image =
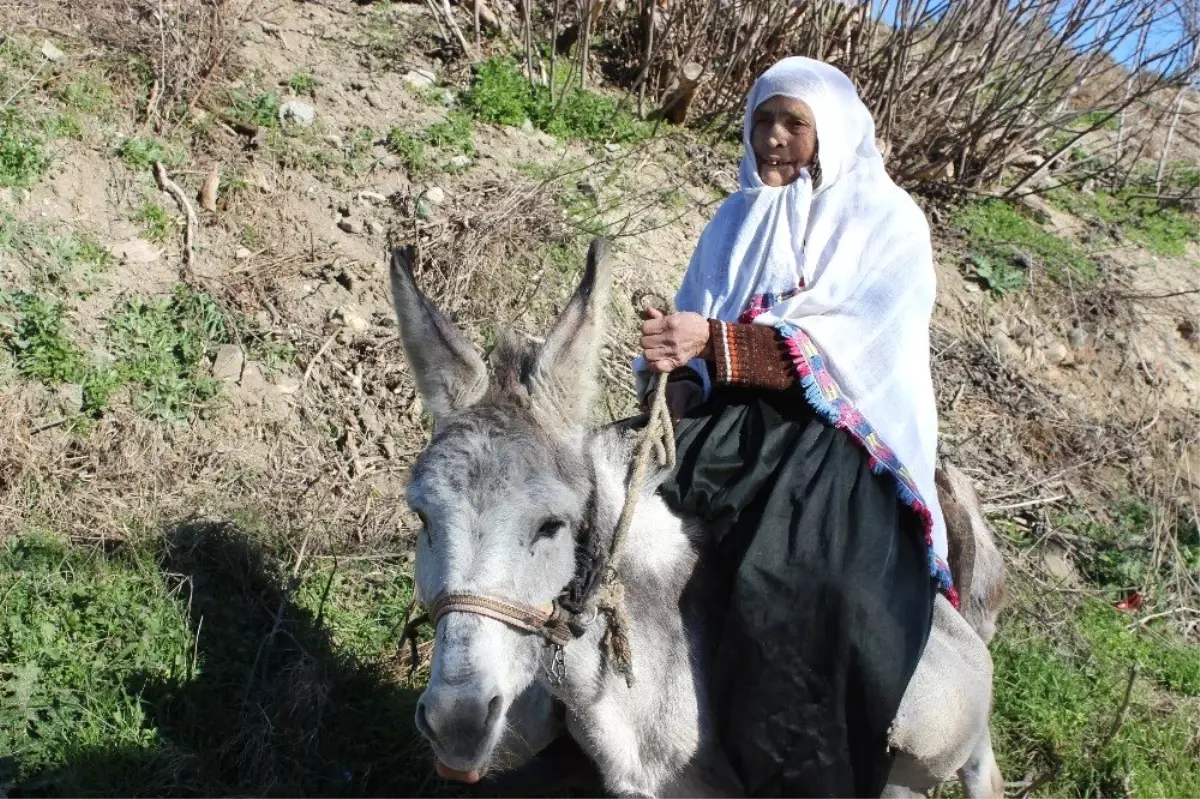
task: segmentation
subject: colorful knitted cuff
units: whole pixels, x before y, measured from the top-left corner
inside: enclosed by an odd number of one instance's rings
[[[733,323],[709,320],[710,333],[715,371],[715,382],[719,384],[748,386],[772,390],[785,390],[797,382],[792,358],[774,328],[764,325]]]

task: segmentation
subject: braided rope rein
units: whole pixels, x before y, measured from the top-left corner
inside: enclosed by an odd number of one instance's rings
[[[635,457],[626,484],[626,496],[611,543],[604,579],[597,598],[597,609],[607,617],[608,625],[602,644],[612,667],[625,678],[627,686],[632,687],[633,681],[632,653],[628,633],[630,622],[624,612],[624,587],[617,576],[614,563],[622,550],[630,529],[652,452],[661,468],[673,469],[676,462],[674,427],[667,402],[666,375],[658,373],[651,376],[647,393],[650,399],[648,424],[639,435]],[[633,301],[635,308],[640,308],[647,297],[655,296],[652,291],[643,290],[634,294]],[[667,314],[674,313],[673,303],[668,299],[664,304]]]

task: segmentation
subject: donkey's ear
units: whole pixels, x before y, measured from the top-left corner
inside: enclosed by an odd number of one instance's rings
[[[538,354],[530,379],[531,396],[536,407],[568,423],[577,423],[585,420],[597,387],[596,371],[611,280],[611,269],[608,259],[608,242],[601,237],[591,242],[583,278],[570,302],[559,317]]]
[[[481,398],[487,388],[487,371],[483,361],[466,338],[453,325],[418,289],[412,271],[414,253],[411,247],[393,249],[391,263],[391,287],[403,345],[419,392],[425,406],[437,420],[454,411],[463,409]]]

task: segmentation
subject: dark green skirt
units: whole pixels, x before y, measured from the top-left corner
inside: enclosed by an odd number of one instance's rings
[[[880,796],[892,764],[886,736],[929,635],[936,586],[928,573],[922,521],[899,500],[891,478],[871,473],[867,454],[843,432],[830,426],[814,413],[798,388],[783,393],[717,388],[711,398],[677,425],[678,466],[661,491],[671,507],[705,520],[715,535],[711,552],[728,605],[722,608],[712,689],[723,745],[749,796]]]

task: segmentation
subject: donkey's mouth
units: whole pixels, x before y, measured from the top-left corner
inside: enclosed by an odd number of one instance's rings
[[[439,759],[436,765],[436,771],[439,777],[451,781],[461,782],[467,784],[473,784],[477,783],[488,773],[486,768],[463,771],[451,768],[445,764]]]

